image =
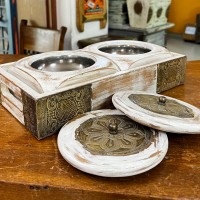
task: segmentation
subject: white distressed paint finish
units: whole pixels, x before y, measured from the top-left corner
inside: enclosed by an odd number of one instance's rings
[[[130,176],[142,173],[147,171],[151,169],[160,163],[163,159],[167,152],[168,148],[168,139],[166,133],[158,132],[156,139],[149,147],[142,151],[138,153],[127,156],[109,156],[93,155],[88,151],[84,149],[82,145],[79,141],[75,140],[75,131],[80,125],[82,123],[89,119],[106,115],[122,115],[121,111],[113,110],[97,110],[78,117],[65,125],[60,131],[58,137],[58,147],[61,154],[66,161],[78,169],[88,173],[100,176],[109,177],[123,177]],[[157,131],[152,130],[155,135]]]
[[[31,81],[32,83],[36,81],[35,85],[37,84],[39,85],[35,87],[42,93],[51,91],[55,91],[57,89],[72,85],[76,85],[76,87],[84,85],[88,83],[88,78],[93,81],[94,81],[107,75],[112,74],[119,71],[118,67],[109,60],[103,57],[94,54],[90,52],[74,51],[56,51],[52,52],[40,54],[26,58],[22,59],[15,63],[15,68],[9,70],[13,72],[11,73],[16,73],[16,67],[19,71],[18,77],[22,73],[20,78],[26,79],[26,83]],[[89,67],[78,70],[69,71],[55,72],[42,71],[31,67],[32,63],[40,59],[44,59],[50,57],[54,57],[56,58],[60,56],[78,56],[88,58],[94,61],[94,64]],[[92,78],[87,76],[92,76]]]
[[[128,90],[152,92],[156,93],[157,85],[157,65],[153,65],[155,66],[149,66],[125,72],[127,73],[122,73],[117,76],[110,77],[103,79],[105,80],[98,81],[92,84],[92,93],[93,91],[92,100],[92,110],[94,110],[101,109],[103,104],[108,101],[111,101],[112,95],[117,92],[120,91]]]
[[[120,91],[122,92],[118,92],[114,95],[113,96],[112,101],[115,107],[120,110],[126,115],[130,118],[139,123],[158,130],[175,133],[189,133],[193,134],[200,133],[200,110],[197,108],[187,103],[170,97],[165,97],[169,100],[172,100],[189,108],[193,110],[194,117],[190,118],[184,118],[167,115],[164,115],[160,114],[144,109],[130,100],[129,97],[132,94],[141,94],[154,95],[158,97],[163,96],[158,94],[132,91]]]
[[[27,57],[16,62],[1,65],[0,70],[0,81],[16,95],[14,96],[21,98],[21,90],[27,93],[35,101],[47,96],[56,94],[90,84],[92,89],[92,110],[97,109],[104,108],[107,101],[111,102],[112,95],[116,92],[124,90],[139,90],[141,91],[156,92],[157,84],[157,64],[165,62],[175,60],[173,59],[184,57],[183,55],[173,53],[162,47],[153,44],[136,41],[119,40],[121,41],[114,41],[98,43],[81,50],[73,51],[60,51],[44,53]],[[68,55],[75,56],[79,56],[92,59],[95,63],[89,67],[78,70],[59,72],[40,71],[30,66],[35,61],[49,57],[53,57],[68,56]],[[151,50],[146,53],[130,55],[119,55],[106,53],[98,50],[101,47],[113,46],[111,45],[133,46]],[[21,119],[21,113],[18,114],[10,112],[16,117]],[[13,105],[18,104],[16,100],[11,100]]]
[[[137,73],[135,69],[144,69],[166,61],[173,60],[184,56],[179,54],[175,54],[169,51],[162,47],[148,43],[135,41],[112,41],[108,42],[98,43],[82,50],[83,51],[61,51],[45,53],[32,56],[22,59],[15,63],[5,64],[7,65],[1,65],[0,73],[4,77],[12,82],[16,83],[17,86],[25,91],[29,94],[35,99],[58,93],[64,91],[82,86],[88,84],[99,82],[105,79],[109,78],[114,80],[117,76],[123,82],[127,72],[131,74]],[[49,57],[57,57],[65,55],[72,55],[85,57],[93,60],[96,62],[91,66],[80,70],[61,72],[52,72],[42,71],[32,68],[30,65],[35,61]],[[101,46],[118,45],[133,46],[150,49],[150,52],[142,54],[128,55],[115,55],[102,52],[98,50]],[[130,82],[131,86],[129,89],[132,89],[132,82]]]
[[[92,52],[98,55],[105,57],[110,60],[118,66],[121,71],[124,71],[133,69],[147,66],[161,63],[167,61],[182,57],[184,57],[184,55],[179,54],[168,51],[166,48],[150,43],[138,41],[122,40],[112,40],[114,41],[109,41],[96,43],[88,46],[81,50],[83,51]],[[117,47],[122,46],[126,47],[140,48],[145,50],[149,50],[150,51],[146,53],[142,53],[131,55],[123,55],[112,53],[107,53],[100,50],[101,48],[110,47],[108,46],[113,46]]]
[[[1,101],[3,102],[1,102],[4,107],[16,118],[23,124],[24,124],[24,123],[23,106],[21,101],[12,94],[10,92],[8,87],[2,83],[0,83],[1,93],[0,92],[1,96]]]

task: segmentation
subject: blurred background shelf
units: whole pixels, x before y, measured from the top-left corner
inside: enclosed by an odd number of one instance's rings
[[[0,54],[12,54],[16,53],[16,51],[15,47],[17,48],[18,45],[14,45],[17,44],[18,37],[17,36],[17,20],[16,5],[16,1],[14,0],[0,0]]]

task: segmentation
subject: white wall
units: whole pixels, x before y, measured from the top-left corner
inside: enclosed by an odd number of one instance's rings
[[[67,30],[65,39],[65,43],[64,50],[71,49],[71,18],[71,1],[76,1],[74,0],[57,0],[57,26],[58,30],[61,26],[63,26],[67,27]]]
[[[58,30],[60,26],[65,26],[68,28],[65,39],[65,49],[68,50],[73,50],[78,49],[77,42],[79,40],[88,38],[102,35],[106,35],[108,32],[108,22],[104,29],[100,29],[100,22],[98,21],[93,21],[84,23],[84,32],[79,32],[76,27],[76,0],[57,0],[57,24]]]

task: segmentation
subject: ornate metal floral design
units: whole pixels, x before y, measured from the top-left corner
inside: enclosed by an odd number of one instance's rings
[[[80,142],[86,150],[95,155],[118,156],[122,156],[134,154],[144,150],[150,145],[154,138],[152,131],[150,129],[131,120],[127,117],[123,115],[108,115],[100,117],[92,118],[88,120],[83,123],[77,128],[75,132],[75,136],[76,140]]]
[[[60,93],[42,98],[36,101],[24,92],[22,91],[23,108],[23,112],[25,120],[25,124],[28,129],[39,139],[41,139],[53,134],[63,125],[69,120],[78,115],[78,114],[82,114],[91,110],[91,86],[89,85]]]
[[[130,100],[138,105],[143,108],[150,111],[160,114],[167,115],[184,118],[190,118],[194,117],[193,110],[181,104],[174,100],[170,100],[163,96],[159,97],[153,95],[139,94],[133,94],[129,96],[129,98]]]

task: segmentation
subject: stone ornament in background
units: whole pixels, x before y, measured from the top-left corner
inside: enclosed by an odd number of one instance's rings
[[[109,12],[108,14],[109,24],[116,25],[129,25],[129,21],[127,5],[127,1],[125,0],[109,0],[109,7],[108,12]]]
[[[129,22],[131,27],[136,28],[141,28],[143,29],[150,28],[166,24],[168,20],[168,13],[169,7],[171,3],[171,0],[159,0],[161,1],[155,0],[127,0],[128,13],[129,17]]]

